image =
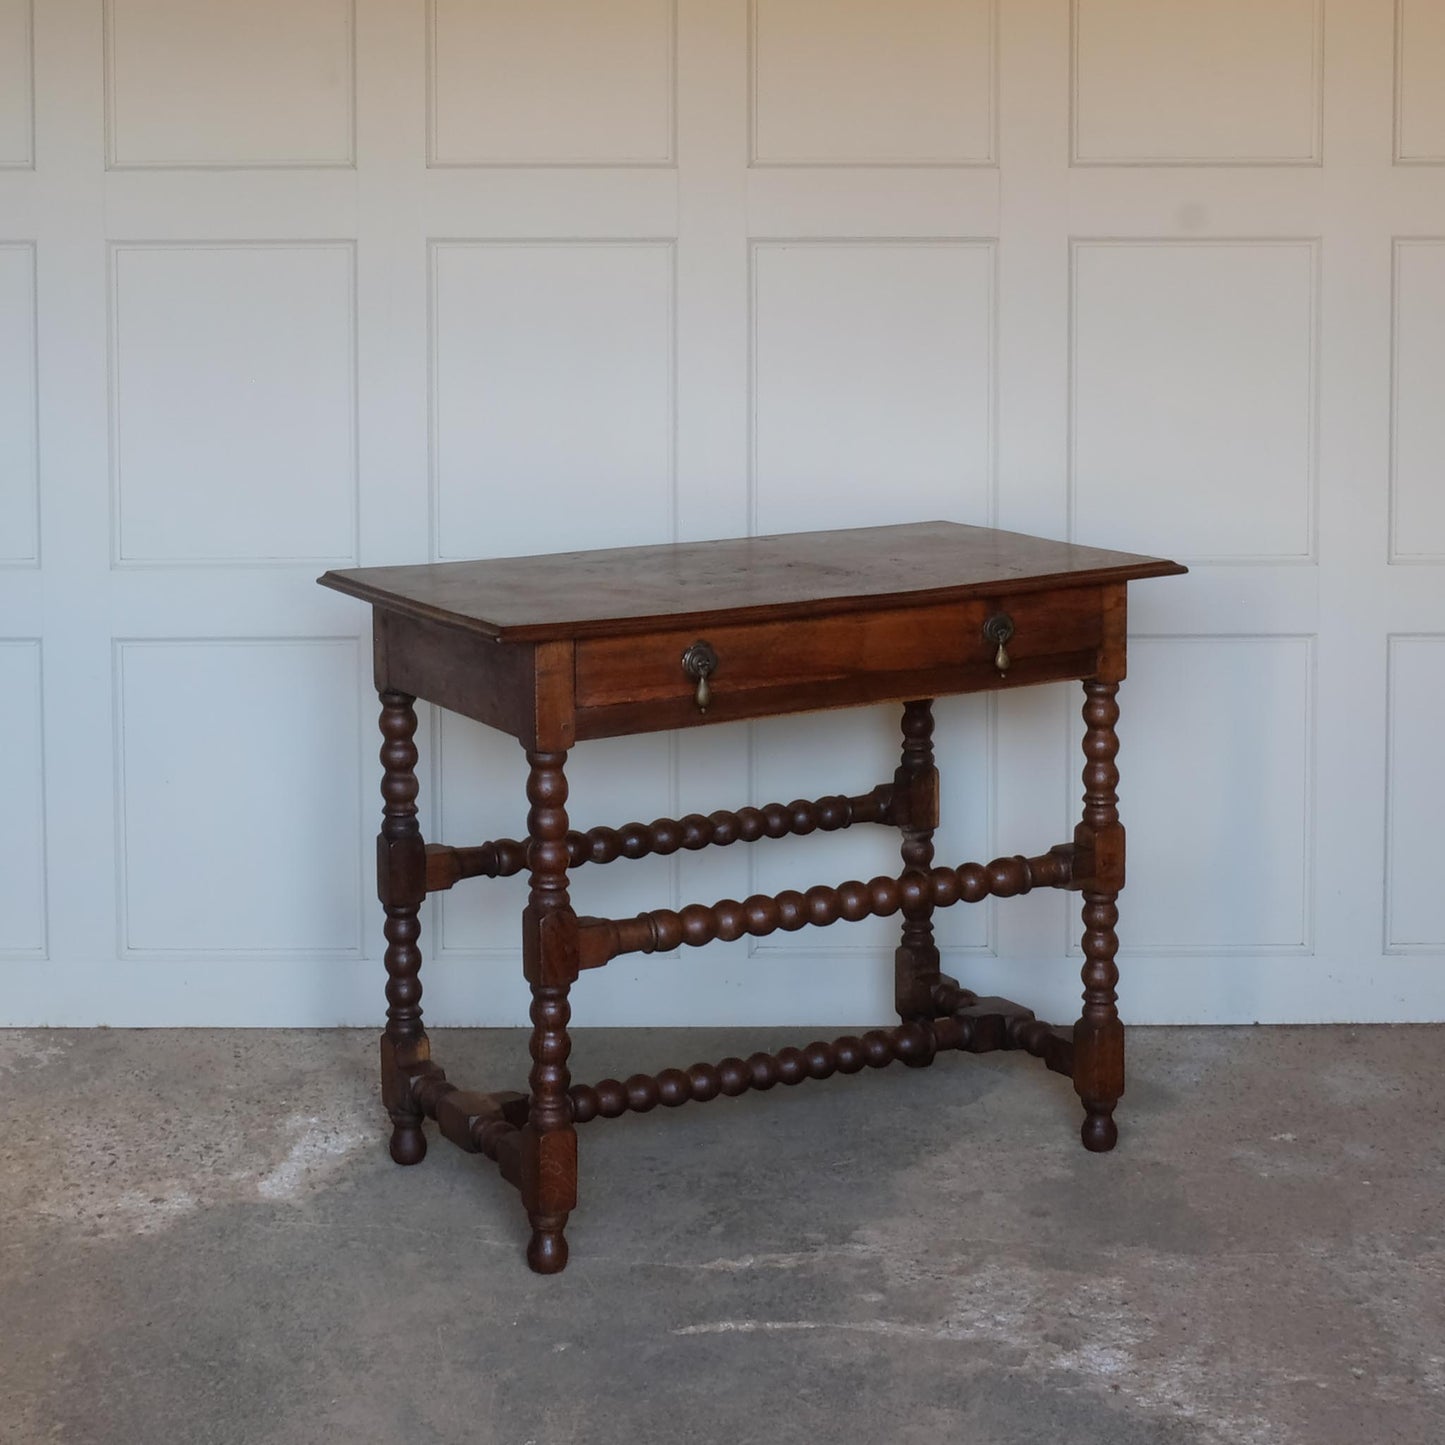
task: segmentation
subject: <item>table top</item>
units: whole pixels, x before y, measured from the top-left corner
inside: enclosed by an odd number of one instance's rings
[[[666,624],[743,622],[830,615],[872,607],[1109,583],[1179,574],[1188,570],[1173,561],[944,521],[519,557],[328,571],[319,583],[389,610],[506,641],[537,641],[642,633]]]

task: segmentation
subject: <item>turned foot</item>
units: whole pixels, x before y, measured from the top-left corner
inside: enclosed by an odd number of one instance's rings
[[[1081,1128],[1081,1137],[1084,1147],[1091,1152],[1102,1153],[1114,1149],[1118,1139],[1118,1128],[1112,1116],[1112,1104],[1108,1108],[1096,1107],[1086,1102],[1086,1117]]]
[[[568,1215],[543,1215],[533,1214],[528,1216],[534,1229],[526,1251],[527,1262],[535,1273],[546,1275],[560,1273],[568,1261],[568,1246],[563,1233]]]
[[[398,1121],[394,1119],[389,1148],[391,1157],[396,1164],[406,1166],[418,1164],[424,1159],[427,1151],[427,1142],[419,1119]]]

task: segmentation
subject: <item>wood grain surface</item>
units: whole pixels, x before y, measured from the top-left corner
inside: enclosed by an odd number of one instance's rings
[[[319,580],[324,585],[394,611],[506,641],[539,641],[655,631],[660,620],[704,624],[765,620],[774,611],[794,620],[855,610],[860,603],[962,599],[999,592],[1116,582],[1176,574],[1186,570],[1172,561],[943,521],[510,558],[329,571]]]

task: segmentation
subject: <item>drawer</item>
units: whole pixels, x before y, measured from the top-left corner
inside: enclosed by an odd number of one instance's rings
[[[1079,654],[1098,649],[1103,635],[1103,593],[1098,587],[1064,589],[910,607],[889,607],[822,617],[718,626],[701,625],[632,636],[580,640],[575,647],[576,703],[579,709],[609,708],[642,703],[662,704],[671,725],[696,720],[696,681],[685,673],[682,656],[695,642],[706,641],[717,655],[717,665],[709,680],[714,701],[708,710],[719,720],[746,714],[748,701],[767,695],[780,704],[763,711],[793,711],[837,705],[863,691],[891,697],[888,679],[907,680],[908,688],[932,679],[939,694],[1007,683],[992,666],[998,644],[984,637],[984,623],[1003,612],[1014,626],[1006,648],[1018,681],[1042,680],[1036,660],[1066,656],[1075,664]],[[789,705],[784,694],[798,693]]]

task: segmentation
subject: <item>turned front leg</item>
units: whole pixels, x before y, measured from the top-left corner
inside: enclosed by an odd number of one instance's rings
[[[1076,840],[1091,849],[1093,876],[1083,890],[1083,1010],[1074,1032],[1073,1080],[1086,1114],[1080,1135],[1086,1148],[1097,1153],[1112,1150],[1119,1136],[1113,1110],[1124,1091],[1124,1028],[1117,1013],[1117,898],[1124,881],[1124,833],[1117,811],[1118,683],[1092,679],[1084,682],[1084,813]]]
[[[382,1097],[393,1124],[389,1153],[399,1165],[420,1163],[426,1152],[421,1110],[412,1093],[411,1081],[429,1062],[429,1042],[422,1023],[419,933],[419,911],[425,896],[425,849],[418,825],[414,697],[390,690],[380,693],[384,813],[378,844],[378,894],[385,911],[387,1024],[381,1040]]]
[[[568,992],[578,973],[576,919],[569,903],[565,752],[529,751],[528,863],[530,870],[530,897],[523,916],[524,968],[532,989],[530,1103],[522,1141],[522,1195],[532,1229],[526,1260],[534,1271],[547,1275],[564,1269],[568,1256],[564,1228],[576,1201],[576,1145],[567,1061],[570,1052]]]
[[[934,724],[931,699],[905,702],[902,724],[903,741],[901,763],[895,775],[893,809],[902,831],[901,857],[905,870],[929,870],[934,862],[934,831],[938,822],[938,781],[932,742]],[[934,906],[930,898],[904,905],[901,943],[895,954],[895,1007],[904,1023],[933,1018],[933,991],[940,978],[940,956],[935,943],[932,919]]]

